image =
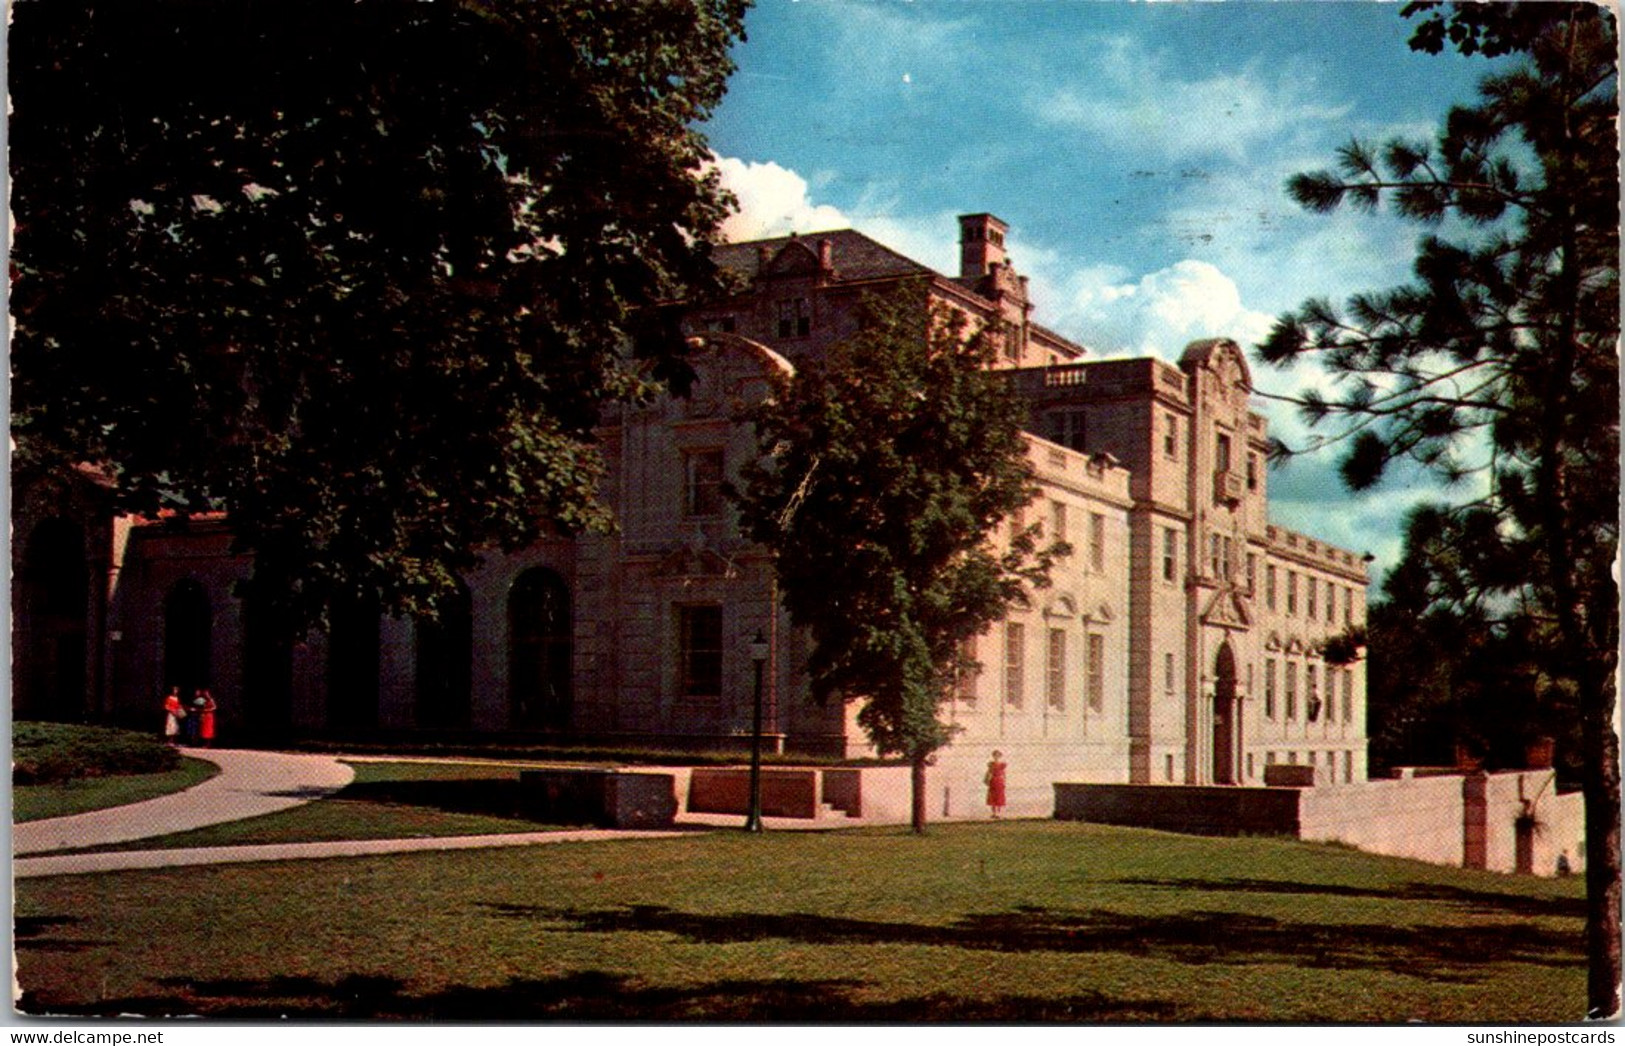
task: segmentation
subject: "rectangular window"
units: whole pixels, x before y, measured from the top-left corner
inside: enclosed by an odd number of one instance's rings
[[[1221,540],[1220,571],[1219,576],[1227,580],[1232,577],[1233,555],[1232,539],[1225,535]]]
[[[1246,777],[1249,781],[1255,778],[1255,769],[1254,754],[1250,752],[1246,754]]]
[[[977,685],[980,669],[975,663],[977,659],[977,644],[975,638],[963,640],[960,647],[961,658],[969,664],[959,670],[955,695],[958,702],[973,709],[977,699]]]
[[[1353,722],[1354,717],[1353,706],[1353,674],[1351,669],[1342,669],[1343,722],[1348,723]]]
[[[679,607],[679,664],[682,672],[681,691],[683,696],[706,697],[720,696],[722,691],[722,607],[714,605]]]
[[[1168,782],[1174,782],[1174,756],[1168,753],[1165,757],[1165,780]]]
[[[1305,576],[1306,600],[1306,616],[1312,619],[1317,616],[1317,601],[1318,583],[1313,576]]]
[[[1210,535],[1210,572],[1215,577],[1221,576],[1220,553],[1221,537],[1215,533]]]
[[[1247,458],[1246,467],[1246,481],[1247,489],[1251,491],[1257,489],[1258,483],[1258,455],[1254,454],[1249,454]]]
[[[1163,532],[1162,572],[1164,582],[1175,582],[1177,575],[1177,548],[1178,536],[1176,531],[1171,528],[1165,528]]]
[[[1315,750],[1308,752],[1308,761],[1309,765],[1314,766],[1318,765],[1318,754]]]
[[[1352,624],[1353,588],[1344,589],[1344,605],[1343,616],[1345,626]]]
[[[1165,654],[1165,691],[1171,695],[1176,689],[1176,679],[1175,656],[1171,651]]]
[[[778,334],[779,338],[805,337],[810,334],[811,319],[807,300],[802,298],[782,300],[778,304]]]
[[[1075,410],[1049,412],[1047,416],[1048,437],[1052,442],[1076,451],[1083,452],[1086,447],[1086,416],[1084,412]]]
[[[1276,663],[1274,659],[1265,659],[1265,681],[1264,708],[1266,718],[1272,720],[1276,718]]]
[[[1298,763],[1298,756],[1296,751],[1289,751],[1287,754],[1289,765],[1295,765]]]
[[[724,451],[719,449],[705,449],[684,453],[684,515],[692,517],[721,515],[723,508]]]
[[[1277,569],[1273,564],[1266,567],[1266,605],[1269,610],[1274,611],[1277,606],[1276,592],[1277,588]]]
[[[1049,707],[1056,710],[1063,710],[1065,706],[1066,668],[1066,633],[1060,629],[1051,629],[1048,636],[1047,687],[1047,698]]]
[[[1336,687],[1336,670],[1328,664],[1324,669],[1324,687],[1326,707],[1326,715],[1329,722],[1337,720],[1336,709],[1337,692]]]
[[[1331,581],[1327,581],[1325,587],[1325,605],[1326,621],[1330,624],[1335,623],[1336,615],[1336,590],[1334,585]]]
[[[1285,682],[1285,718],[1289,721],[1295,721],[1297,717],[1297,678],[1296,665],[1291,662],[1284,662],[1283,667]]]
[[[1052,501],[1051,506],[1051,514],[1053,531],[1052,540],[1057,542],[1068,541],[1067,512],[1067,505],[1058,501]]]
[[[1319,718],[1321,707],[1318,682],[1319,678],[1316,668],[1313,664],[1305,664],[1305,684],[1306,698],[1305,705],[1307,721],[1314,722]]]
[[[1166,458],[1177,459],[1178,435],[1178,418],[1172,414],[1165,414],[1165,421],[1164,450]]]
[[[1343,754],[1343,763],[1344,771],[1343,775],[1345,783],[1352,783],[1353,779],[1353,752],[1345,750]]]
[[[1090,562],[1092,571],[1097,574],[1102,574],[1105,570],[1105,517],[1097,513],[1090,513]]]
[[[1246,579],[1248,591],[1251,593],[1256,591],[1257,578],[1257,558],[1256,554],[1248,552],[1246,557],[1247,569]]]
[[[1295,615],[1297,611],[1297,576],[1295,571],[1288,570],[1287,575],[1286,611],[1288,615]]]
[[[1104,706],[1104,635],[1092,632],[1088,637],[1088,702],[1090,709],[1097,713],[1102,711]]]
[[[1277,761],[1276,753],[1273,751],[1267,751],[1265,757],[1265,765],[1267,766],[1274,765]]]
[[[1223,433],[1218,433],[1216,440],[1215,469],[1220,472],[1229,472],[1231,463],[1231,444],[1230,437]]]
[[[1024,671],[1024,628],[1022,624],[1012,622],[1006,624],[1005,651],[1005,699],[1008,706],[1015,708],[1022,708],[1023,701]]]

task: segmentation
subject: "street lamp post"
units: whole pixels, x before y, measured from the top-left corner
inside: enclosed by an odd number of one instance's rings
[[[759,629],[754,638],[749,644],[750,656],[754,666],[754,687],[753,720],[750,777],[750,808],[744,830],[751,832],[761,832],[763,828],[761,816],[761,754],[763,703],[763,678],[764,666],[769,654],[769,644]]]

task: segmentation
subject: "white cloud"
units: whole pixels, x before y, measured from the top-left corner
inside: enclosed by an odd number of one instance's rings
[[[797,173],[772,162],[753,162],[730,157],[715,157],[715,163],[721,174],[723,185],[738,197],[739,210],[723,223],[722,232],[724,239],[735,242],[799,233],[851,227],[852,223],[839,209],[825,204],[815,204],[808,196],[808,181]]]

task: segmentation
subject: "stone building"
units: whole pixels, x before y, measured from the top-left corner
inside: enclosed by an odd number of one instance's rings
[[[330,630],[288,647],[260,634],[233,591],[252,564],[233,553],[224,520],[138,521],[56,509],[64,499],[19,497],[13,553],[17,714],[111,719],[147,725],[166,686],[210,686],[221,705],[221,732],[293,730],[361,735],[555,736],[678,747],[741,746],[750,728],[755,679],[751,640],[765,639],[765,729],[775,746],[812,753],[858,755],[867,750],[850,708],[820,707],[807,698],[804,638],[782,616],[766,554],[741,537],[722,488],[755,450],[740,411],[767,395],[770,379],[855,331],[862,296],[904,280],[922,281],[933,301],[989,325],[1001,340],[999,365],[1032,409],[1028,452],[1043,491],[1024,515],[1074,545],[1047,588],[976,641],[981,673],[964,681],[944,711],[962,730],[935,770],[945,812],[964,813],[979,805],[980,768],[996,746],[1011,764],[1012,807],[1045,801],[1051,781],[1259,783],[1268,762],[1307,762],[1342,781],[1365,775],[1363,667],[1326,666],[1315,654],[1322,639],[1364,619],[1366,567],[1359,557],[1268,523],[1264,419],[1249,410],[1249,371],[1236,345],[1220,340],[1191,344],[1177,366],[1152,358],[1088,362],[1084,348],[1035,323],[1026,281],[1006,257],[1003,222],[982,213],[960,218],[961,272],[950,278],[849,230],[719,247],[717,259],[741,281],[737,295],[689,314],[697,379],[690,395],[612,412],[599,432],[609,477],[602,495],[621,523],[619,534],[550,541],[517,554],[489,554],[438,622],[418,622],[338,607]],[[60,667],[83,645],[84,677]],[[85,628],[69,624],[68,602],[87,608]]]

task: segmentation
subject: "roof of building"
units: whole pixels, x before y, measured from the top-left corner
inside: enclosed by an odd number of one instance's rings
[[[831,249],[831,264],[838,279],[859,280],[934,275],[935,271],[854,230],[845,229],[718,245],[713,248],[713,259],[725,270],[753,280],[759,273],[763,246],[770,249],[769,258],[776,256],[785,245],[795,242],[803,244],[816,255],[821,242],[827,241]]]

